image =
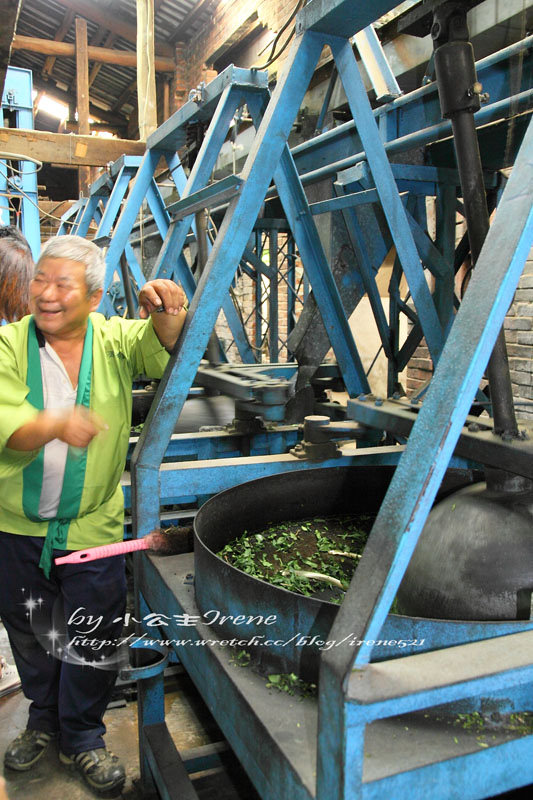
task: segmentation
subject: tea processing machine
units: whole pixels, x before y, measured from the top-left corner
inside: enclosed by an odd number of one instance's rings
[[[151,135],[107,252],[109,274],[114,273],[162,155],[180,191],[152,274],[181,280],[191,304],[186,323],[131,457],[131,484],[124,484],[135,537],[160,526],[160,506],[197,504],[195,556],[136,556],[135,573],[139,613],[160,615],[160,630],[146,629],[154,648],[163,652],[155,664],[139,667],[139,727],[143,784],[163,797],[196,797],[186,773],[214,763],[198,757],[182,763],[165,726],[162,670],[173,652],[195,684],[263,800],[368,800],[376,798],[483,798],[533,783],[533,735],[516,721],[533,713],[533,665],[531,480],[533,460],[528,428],[514,419],[504,344],[500,332],[533,240],[533,133],[530,36],[474,63],[465,16],[478,2],[429,2],[413,8],[408,31],[431,33],[437,79],[405,96],[398,95],[371,24],[396,5],[386,0],[311,0],[296,16],[294,42],[271,96],[264,72],[229,67]],[[244,530],[354,506],[378,512],[365,551],[340,608],[246,579],[215,555],[221,544]],[[423,578],[410,572],[425,538],[424,527],[436,498],[447,504],[435,525],[441,549],[435,572],[442,572],[442,551],[454,573],[453,548],[446,549],[448,520],[483,480],[522,518],[520,568],[505,589],[513,601],[501,616],[437,614],[444,588],[436,586],[430,606]],[[307,315],[290,331],[298,364],[255,364],[229,291],[241,260],[267,278],[270,266],[250,241],[274,194],[292,236],[322,321],[301,334]],[[331,51],[353,120],[290,150],[289,134],[324,47]],[[369,298],[389,367],[387,401],[373,396],[347,318],[364,293]],[[222,429],[172,434],[195,382],[236,398],[235,421]],[[256,133],[241,174],[208,183],[233,114],[245,103]],[[395,397],[398,375],[424,337],[435,368],[429,387],[409,400]],[[335,276],[314,219],[335,214],[356,257],[350,268]],[[225,312],[244,365],[201,363],[221,307]],[[201,269],[194,274],[184,252],[192,234],[200,238],[195,212],[208,206],[222,218]],[[267,688],[263,673],[274,669],[317,681],[319,695],[298,700]],[[474,128],[502,122],[506,153],[483,173]],[[176,158],[186,123],[199,117],[209,126],[188,178]],[[304,395],[312,380],[341,377],[349,397],[346,413],[329,402],[308,403]],[[391,100],[372,109],[352,47],[353,36],[375,57],[364,60],[375,87],[380,76]],[[420,163],[420,149],[453,132],[458,166]],[[388,320],[376,284],[376,271],[393,244],[395,249]],[[470,416],[488,361],[491,417]],[[461,302],[454,295],[454,276],[469,250],[475,267]],[[426,197],[437,197],[438,223],[433,240],[427,234]],[[403,344],[397,335],[400,312],[409,315],[413,329]],[[484,731],[455,723],[473,712],[487,721]],[[456,210],[467,219],[468,236],[455,245]],[[310,204],[306,188],[327,180],[329,191]],[[335,354],[338,373],[319,366],[330,344]],[[299,426],[287,421],[285,408],[301,399]],[[238,667],[234,653],[246,649],[258,669]],[[399,292],[402,273],[409,287],[410,303]],[[407,613],[389,613],[396,596]],[[507,519],[504,503],[496,500],[499,516]],[[509,178],[498,171],[514,164]]]

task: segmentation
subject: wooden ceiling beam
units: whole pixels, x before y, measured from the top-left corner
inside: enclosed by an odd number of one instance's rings
[[[75,57],[75,45],[70,43],[16,35],[13,41],[12,50],[26,50],[47,55],[55,55],[59,57]],[[120,66],[136,68],[136,51],[117,50],[99,47],[88,46],[88,60],[104,63],[108,63]],[[172,58],[155,57],[155,70],[161,72],[175,72],[175,62]]]
[[[93,84],[103,65],[100,61],[100,63],[96,63],[92,66],[89,77],[89,87]],[[105,39],[103,43],[104,48],[111,48],[114,44],[118,36],[110,32]],[[94,43],[95,46],[101,43],[96,41]]]
[[[60,134],[41,131],[12,128],[0,128],[0,147],[3,151],[17,153],[22,157],[27,156],[45,163],[51,163],[66,166],[104,166],[110,161],[114,161],[122,155],[143,155],[146,147],[145,142],[120,139],[112,139],[70,134]]]
[[[182,40],[191,24],[195,21],[200,14],[210,8],[214,4],[215,0],[199,0],[196,6],[191,9],[181,21],[175,29],[169,38],[169,42],[175,43]]]
[[[136,43],[136,25],[123,22],[111,16],[108,11],[100,9],[97,3],[83,0],[54,0],[57,2],[105,29],[111,31],[126,40],[134,44]],[[173,47],[166,43],[158,43],[156,46],[156,53],[161,56],[172,57],[173,53]]]
[[[6,72],[10,59],[13,40],[21,4],[21,0],[0,0],[0,11],[2,22],[0,29],[0,101],[3,94]]]
[[[137,79],[135,79],[126,87],[113,105],[112,110],[120,113],[122,107],[129,99],[135,91],[137,87]]]
[[[74,12],[71,10],[67,10],[64,16],[63,20],[54,37],[54,41],[63,41],[70,29],[74,18]],[[42,74],[45,75],[50,75],[56,60],[56,56],[47,56],[43,67]]]

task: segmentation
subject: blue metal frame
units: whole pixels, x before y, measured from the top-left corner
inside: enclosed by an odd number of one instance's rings
[[[121,156],[91,185],[88,198],[79,198],[63,216],[57,235],[71,234],[83,237],[87,235],[91,223],[96,222],[97,226],[94,241],[102,246],[106,246],[113,235],[113,229],[129,187],[136,174],[142,159],[136,156]],[[115,273],[120,274],[120,265],[118,260],[112,268],[108,252],[106,259],[107,268],[104,284],[104,294],[100,310],[109,315],[118,313],[123,314],[125,309],[124,290],[121,277],[119,281],[114,280]],[[153,177],[146,188],[146,201],[161,237],[165,238],[169,225],[169,215],[156,182]],[[128,239],[123,242],[123,249],[114,248],[114,256],[119,258],[124,252],[130,273],[130,280],[137,291],[133,292],[135,303],[137,293],[146,281]]]
[[[348,37],[396,5],[383,0],[370,4],[352,0],[313,0],[297,16],[297,36],[269,103],[261,91],[246,100],[258,130],[237,193],[231,200],[191,302],[190,313],[131,460],[133,531],[142,537],[159,524],[158,497],[174,500],[224,488],[262,475],[309,468],[311,464],[289,455],[258,455],[200,462],[162,463],[172,430],[195,376],[220,309],[244,253],[273,177],[349,392],[354,395],[367,386],[335,283],[331,275],[287,138],[325,43],[331,47],[364,151],[356,160],[367,159],[375,189],[398,253],[397,283],[400,263],[409,281],[421,325],[438,368],[405,448],[344,448],[340,458],[322,462],[322,466],[356,463],[399,463],[359,566],[328,638],[338,644],[322,654],[317,719],[309,704],[302,713],[303,731],[284,731],[284,746],[265,720],[261,727],[249,712],[255,697],[266,715],[269,702],[255,677],[239,678],[222,648],[175,648],[265,800],[283,797],[324,800],[358,800],[385,796],[427,798],[428,786],[436,800],[454,795],[476,799],[533,781],[533,736],[477,748],[443,749],[421,766],[404,761],[381,773],[364,760],[364,745],[378,725],[398,715],[465,698],[499,696],[514,687],[529,688],[533,682],[531,625],[509,629],[477,623],[454,640],[451,631],[429,643],[430,650],[371,664],[375,643],[390,626],[415,623],[390,620],[387,615],[461,431],[533,240],[533,128],[530,124],[466,295],[445,342],[451,319],[451,230],[448,183],[439,182],[440,202],[448,207],[439,220],[437,240],[442,252],[424,239],[424,212],[415,190],[430,175],[405,172],[401,179],[411,182],[411,196],[404,206],[380,133],[385,134],[369,106]],[[186,558],[163,580],[164,562],[157,568],[144,557],[137,559],[137,585],[152,610],[195,614],[192,592],[185,585],[192,562]],[[315,777],[312,757],[299,762],[291,743],[303,737],[317,745]],[[421,267],[421,255],[442,282],[434,298],[430,295]],[[168,125],[153,136],[162,147],[177,144],[173,127]],[[201,623],[186,628],[192,640],[205,640],[209,633]],[[140,688],[141,709],[150,702],[150,690]],[[409,144],[426,140],[427,131],[408,136]],[[179,257],[187,235],[183,233],[170,264]],[[260,758],[268,760],[269,771],[262,769]],[[321,174],[336,174],[328,164]]]
[[[3,225],[12,224],[20,228],[30,245],[34,259],[37,260],[40,250],[40,227],[38,203],[37,173],[35,164],[26,160],[9,159],[10,163],[17,161],[20,171],[10,177],[6,159],[0,159],[0,193],[5,201],[1,203],[0,218]],[[3,127],[3,114],[4,110],[14,113],[14,127],[33,130],[32,74],[30,70],[8,67],[6,73],[2,102],[2,117],[0,127]],[[16,201],[19,205],[19,209],[16,213],[10,209],[9,201]]]

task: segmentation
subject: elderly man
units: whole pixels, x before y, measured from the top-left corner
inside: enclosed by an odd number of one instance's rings
[[[132,379],[139,374],[160,378],[186,318],[184,291],[170,280],[149,281],[138,294],[142,320],[107,319],[95,312],[101,300],[105,266],[101,251],[93,243],[71,235],[49,240],[43,248],[30,289],[31,315],[0,329],[0,615],[7,629],[25,695],[32,701],[26,730],[11,743],[5,755],[5,766],[17,770],[28,770],[39,760],[51,739],[59,735],[60,761],[79,770],[89,785],[98,792],[118,789],[124,784],[125,771],[115,756],[105,749],[103,716],[117,672],[83,665],[78,658],[56,659],[40,645],[34,634],[36,614],[63,601],[65,621],[71,620],[79,608],[99,623],[92,635],[106,642],[117,642],[125,609],[125,581],[122,557],[72,565],[53,566],[54,557],[76,549],[119,541],[123,535],[123,498],[119,480],[124,467],[130,428]]]

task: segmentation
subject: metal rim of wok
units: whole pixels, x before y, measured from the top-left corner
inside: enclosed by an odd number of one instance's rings
[[[299,643],[295,636],[326,639],[339,605],[324,600],[304,596],[251,576],[232,566],[216,555],[224,545],[244,532],[258,531],[276,522],[345,513],[374,512],[378,510],[394,471],[393,466],[357,466],[333,468],[314,468],[297,472],[270,476],[245,483],[219,493],[201,507],[195,519],[195,590],[198,607],[203,616],[209,611],[210,631],[219,637],[251,641],[249,648],[260,668],[295,673],[306,680],[316,679],[320,652],[316,643]],[[441,496],[472,482],[472,474],[462,470],[449,470],[441,488]],[[276,624],[234,624],[231,619],[220,624],[218,616],[252,616],[266,618],[275,614]],[[395,617],[393,626],[412,629],[412,618],[389,615],[388,621]],[[443,626],[444,620],[419,620],[426,627],[432,623]],[[407,654],[407,649],[394,654],[389,650],[382,658]],[[465,642],[463,628],[457,638]]]

